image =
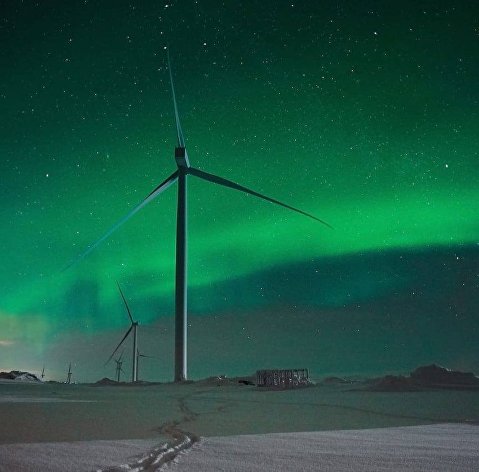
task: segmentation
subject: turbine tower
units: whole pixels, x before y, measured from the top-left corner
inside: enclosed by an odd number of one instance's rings
[[[69,367],[67,375],[67,379],[66,383],[69,384],[71,383],[72,372],[71,369],[71,361],[69,364]]]
[[[174,378],[175,382],[187,381],[187,180],[188,176],[193,176],[209,182],[245,193],[275,204],[315,220],[332,229],[329,224],[313,215],[226,179],[195,168],[190,165],[180,122],[170,61],[168,52],[167,58],[176,125],[177,143],[175,150],[175,158],[177,170],[161,183],[141,202],[126,215],[109,229],[104,235],[91,245],[71,263],[67,266],[65,270],[77,263],[85,257],[134,215],[178,180],[177,209],[176,250],[175,303],[175,373]]]
[[[133,331],[133,340],[132,363],[132,382],[136,382],[138,380],[137,375],[137,365],[138,359],[136,354],[137,350],[138,339],[137,334],[138,322],[133,320],[127,301],[124,295],[118,282],[117,281],[118,288],[124,303],[131,323],[130,327],[105,364],[108,364],[113,357],[116,352],[127,338],[129,334]]]
[[[45,375],[45,367],[43,366],[41,375],[41,379],[43,380]]]

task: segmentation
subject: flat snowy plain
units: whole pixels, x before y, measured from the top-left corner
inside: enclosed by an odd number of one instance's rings
[[[169,384],[144,387],[102,387],[57,384],[29,385],[4,382],[0,384],[0,472],[124,470],[219,471],[289,470],[294,471],[479,471],[479,391],[435,390],[416,392],[373,392],[359,390],[350,385],[316,386],[300,390],[266,391],[243,385],[218,385],[214,382],[198,382],[181,385]]]

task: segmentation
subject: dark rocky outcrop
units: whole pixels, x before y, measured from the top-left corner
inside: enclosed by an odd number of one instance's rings
[[[9,380],[25,382],[37,382],[42,383],[42,381],[34,374],[27,372],[13,370],[9,372],[0,372],[0,380]]]
[[[106,377],[102,379],[96,382],[95,381],[95,385],[118,385],[119,383],[119,382],[112,380]]]
[[[479,386],[479,378],[472,373],[468,372],[453,371],[434,364],[431,365],[419,367],[410,374],[410,378],[418,385],[433,386]]]
[[[387,375],[383,377],[372,380],[367,390],[396,392],[407,391],[416,391],[433,388],[454,389],[479,389],[479,378],[472,373],[466,373],[457,371],[453,371],[437,365],[433,364],[431,365],[418,367],[408,376],[401,376]]]

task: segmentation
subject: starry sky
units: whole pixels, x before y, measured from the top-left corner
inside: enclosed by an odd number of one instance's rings
[[[102,366],[130,325],[115,283],[119,281],[138,321],[140,351],[154,358],[140,361],[140,379],[171,380],[173,375],[173,336],[176,187],[172,187],[146,207],[80,263],[62,270],[177,168],[173,155],[176,133],[166,54],[169,48],[181,121],[191,164],[307,211],[330,223],[334,229],[264,201],[189,177],[189,376],[195,378],[218,374],[247,374],[259,368],[309,367],[313,375],[360,375],[407,370],[427,361],[479,373],[478,206],[479,5],[474,0],[448,1],[225,1],[14,1],[0,0],[0,142],[2,183],[0,187],[0,370],[20,369],[38,373],[45,364],[47,377],[62,380],[71,361],[76,381],[89,381],[114,375],[114,365]],[[131,345],[127,342],[124,369],[129,370]]]

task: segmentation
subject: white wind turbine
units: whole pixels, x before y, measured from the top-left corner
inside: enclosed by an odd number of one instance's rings
[[[175,303],[175,371],[174,378],[176,382],[187,380],[187,180],[188,176],[193,176],[209,182],[245,193],[278,205],[313,219],[331,228],[329,224],[313,215],[226,179],[203,171],[191,166],[186,149],[185,142],[180,122],[170,62],[168,53],[168,64],[177,133],[177,145],[175,149],[175,158],[177,170],[162,182],[141,202],[125,216],[115,224],[100,238],[90,246],[67,267],[71,267],[85,257],[134,215],[178,180],[177,209],[176,250]]]
[[[132,382],[136,382],[138,379],[137,375],[138,369],[138,361],[137,352],[138,336],[137,334],[138,322],[133,320],[129,306],[118,282],[117,284],[119,290],[127,311],[131,324],[129,328],[120,342],[110,356],[105,364],[108,364],[114,355],[126,339],[131,331],[133,336],[132,366]]]
[[[114,360],[116,364],[115,373],[117,380],[118,384],[120,381],[121,372],[125,373],[122,367],[123,361],[123,356],[124,352],[123,350],[119,358]]]
[[[137,366],[137,379],[138,381],[139,371],[139,359],[142,358],[147,358],[152,359],[156,357],[152,356],[149,356],[142,353],[141,354],[138,348],[137,351],[137,360],[136,358]]]

